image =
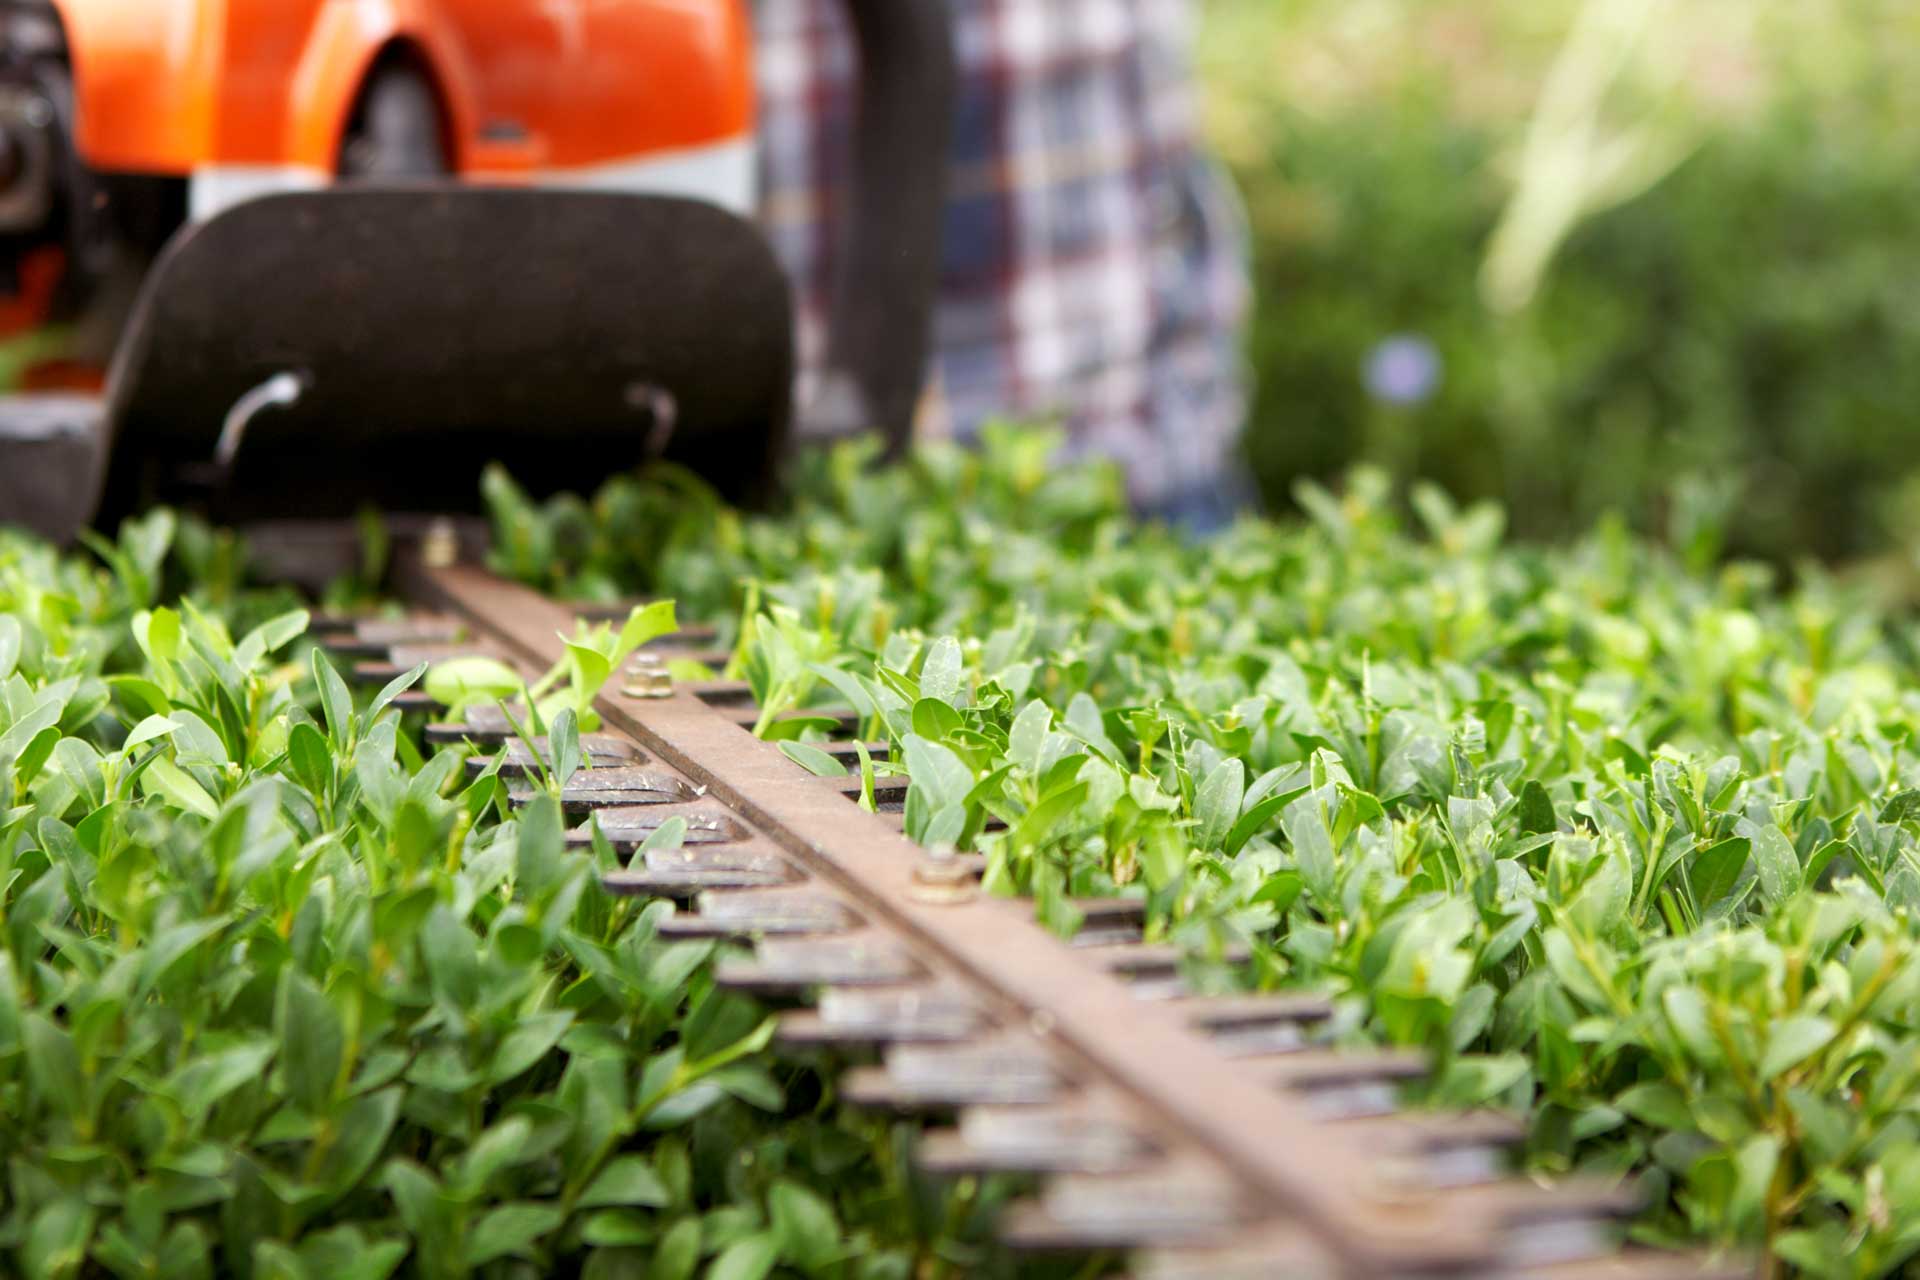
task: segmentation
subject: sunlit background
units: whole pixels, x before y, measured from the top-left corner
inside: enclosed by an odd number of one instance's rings
[[[1517,532],[1544,536],[1581,528],[1612,510],[1704,557],[1722,550],[1788,561],[1807,554],[1855,561],[1920,542],[1920,4],[1891,0],[1208,0],[1202,63],[1212,131],[1246,198],[1256,253],[1259,311],[1250,354],[1259,385],[1248,450],[1270,505],[1284,506],[1295,477],[1332,475],[1360,461],[1438,480],[1461,495],[1502,498]]]

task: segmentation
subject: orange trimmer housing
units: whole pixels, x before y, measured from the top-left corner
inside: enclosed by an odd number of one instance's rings
[[[320,188],[343,178],[435,179],[696,197],[745,216],[754,204],[752,37],[742,0],[0,0],[0,336],[102,310],[123,310],[159,248],[175,230],[258,196]],[[124,316],[100,318],[102,363]],[[396,127],[406,154],[364,156],[367,146],[391,148]]]
[[[417,71],[433,94],[452,172],[479,181],[575,185],[702,196],[743,213],[750,201],[753,98],[748,25],[741,0],[183,0],[55,0],[71,59],[75,149],[95,171],[175,175],[192,182],[191,212],[206,217],[246,195],[319,186],[335,178],[354,113],[381,66],[400,64]]]

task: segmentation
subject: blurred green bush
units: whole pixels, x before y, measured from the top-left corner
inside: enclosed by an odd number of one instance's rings
[[[1202,55],[1215,135],[1241,184],[1255,239],[1258,307],[1251,348],[1258,387],[1247,452],[1270,501],[1284,504],[1296,477],[1330,475],[1360,459],[1439,481],[1462,497],[1501,497],[1522,534],[1562,534],[1614,509],[1696,552],[1853,558],[1920,541],[1920,119],[1914,15],[1878,0],[1782,7],[1758,0],[1744,25],[1651,0],[1412,2],[1408,0],[1211,0]],[[1526,304],[1503,307],[1486,258],[1518,190],[1553,201],[1588,182],[1612,146],[1643,168],[1569,213]],[[1368,393],[1362,371],[1380,343],[1396,334],[1432,344],[1441,374],[1429,399],[1395,406]],[[1622,54],[1602,28],[1623,18],[1646,24]],[[1577,51],[1585,39],[1612,78],[1597,92]]]

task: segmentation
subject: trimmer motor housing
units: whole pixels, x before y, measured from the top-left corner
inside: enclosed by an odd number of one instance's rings
[[[225,521],[345,515],[369,504],[390,512],[455,512],[478,507],[480,469],[500,460],[534,493],[581,488],[654,456],[684,463],[742,502],[769,493],[796,415],[817,435],[881,428],[900,446],[911,428],[930,347],[953,83],[950,19],[944,0],[846,0],[864,74],[852,148],[852,185],[820,400],[795,407],[791,292],[764,237],[750,221],[709,198],[435,181],[348,184],[249,199],[178,230],[139,287],[101,395],[32,395],[0,400],[0,518],[64,541],[90,522],[109,523],[154,501],[191,505]],[[43,116],[58,92],[34,90],[23,43],[0,80],[0,110],[15,101],[24,172],[61,154]],[[633,5],[655,12],[737,11],[737,0],[599,0],[595,13]],[[72,201],[59,192],[19,198],[20,218]]]

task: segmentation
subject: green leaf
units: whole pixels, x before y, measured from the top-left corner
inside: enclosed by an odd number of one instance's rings
[[[808,1271],[824,1267],[836,1260],[841,1250],[840,1230],[831,1206],[821,1197],[792,1181],[782,1179],[774,1182],[768,1193],[768,1204],[774,1232],[779,1239],[781,1255],[788,1263]]]
[[[904,740],[904,753],[914,789],[924,789],[929,810],[934,813],[946,807],[962,805],[975,782],[973,773],[952,750],[941,744],[932,742],[910,733]]]
[[[1645,1083],[1630,1088],[1618,1096],[1614,1104],[1619,1110],[1657,1128],[1680,1133],[1691,1132],[1694,1127],[1692,1112],[1684,1095],[1671,1085],[1659,1083]]]
[[[1711,1030],[1706,999],[1696,988],[1675,985],[1662,993],[1662,1006],[1677,1037],[1697,1062],[1712,1069],[1721,1061],[1721,1052]]]
[[[609,656],[598,649],[574,640],[566,640],[567,661],[571,674],[572,687],[570,696],[574,707],[583,710],[589,706],[611,675],[613,667]]]
[[[1546,788],[1537,780],[1529,779],[1521,789],[1518,806],[1518,817],[1520,829],[1525,832],[1537,834],[1550,834],[1558,831],[1558,820],[1551,797]]]
[[[337,1136],[318,1171],[316,1181],[334,1198],[345,1196],[359,1185],[384,1152],[399,1118],[404,1090],[397,1085],[352,1099],[346,1106],[336,1125]]]
[[[1016,849],[1034,850],[1043,846],[1053,835],[1059,824],[1072,816],[1086,799],[1089,788],[1087,782],[1075,780],[1051,791],[1022,817],[1012,830],[1012,843]]]
[[[322,796],[333,779],[334,765],[332,750],[325,736],[310,723],[301,722],[294,725],[287,735],[287,760],[294,777],[310,792]]]
[[[175,808],[211,820],[219,816],[219,808],[215,801],[195,779],[164,756],[157,756],[150,761],[141,776],[142,789],[149,795],[157,795]]]
[[[502,1170],[525,1158],[532,1131],[532,1124],[524,1116],[509,1116],[480,1134],[456,1164],[450,1179],[450,1188],[455,1194],[468,1198],[479,1197]]]
[[[1756,828],[1750,835],[1752,852],[1762,893],[1769,903],[1777,905],[1793,895],[1800,888],[1802,869],[1793,844],[1777,824],[1768,824]]]
[[[633,608],[621,629],[611,655],[611,665],[617,667],[636,650],[654,640],[673,634],[679,630],[674,600],[659,600]]]
[[[503,1083],[530,1069],[549,1054],[573,1023],[575,1016],[572,1011],[561,1010],[519,1018],[495,1051],[488,1075],[489,1081],[495,1084]]]
[[[129,754],[136,748],[153,740],[170,736],[174,733],[177,727],[173,720],[163,715],[149,715],[130,731],[122,745],[122,751]]]
[[[1728,1209],[1731,1222],[1736,1224],[1759,1220],[1773,1184],[1780,1156],[1781,1138],[1772,1134],[1757,1134],[1742,1144],[1734,1154],[1736,1177],[1734,1193]]]
[[[37,1277],[65,1277],[79,1274],[95,1224],[95,1210],[78,1197],[60,1196],[35,1211],[27,1228],[25,1243],[20,1255],[25,1265],[25,1274]]]
[[[275,652],[306,632],[311,616],[303,609],[297,609],[279,615],[260,625],[246,635],[235,648],[234,663],[242,670],[249,670],[266,655]]]
[[[1326,824],[1325,805],[1333,790],[1330,786],[1303,794],[1285,807],[1282,825],[1292,848],[1294,858],[1309,892],[1322,901],[1332,901],[1335,893],[1336,863],[1331,834]]]
[[[558,884],[567,874],[563,816],[560,804],[546,791],[537,791],[521,812],[517,830],[515,873],[516,883],[524,893],[536,896]],[[472,941],[463,924],[458,929],[471,954]]]
[[[137,713],[142,712],[151,715],[168,716],[173,709],[171,701],[159,685],[146,678],[132,675],[116,675],[108,678],[108,686],[116,694],[123,696],[127,705]]]
[[[1766,1045],[1760,1064],[1760,1076],[1770,1079],[1781,1075],[1823,1050],[1836,1034],[1836,1025],[1828,1019],[1814,1015],[1799,1014],[1773,1022],[1768,1030]]]
[[[463,1013],[478,1004],[481,998],[483,976],[473,934],[449,906],[440,903],[427,915],[419,934],[420,948],[435,994],[451,1010]]]
[[[394,700],[422,679],[429,669],[429,663],[420,663],[408,671],[391,679],[374,697],[360,719],[362,737],[371,732],[374,725]]]
[[[951,637],[941,637],[930,646],[923,664],[919,682],[922,697],[935,700],[954,709],[964,705],[961,695],[963,675],[961,650],[958,642]]]
[[[62,735],[58,727],[50,725],[38,732],[21,751],[14,763],[14,772],[20,788],[30,787],[62,739]]]
[[[492,1209],[480,1218],[467,1241],[466,1256],[469,1264],[477,1266],[508,1255],[530,1256],[540,1238],[559,1229],[567,1217],[558,1207],[530,1202],[514,1202]]]
[[[635,1206],[659,1208],[667,1206],[673,1201],[669,1190],[646,1159],[637,1155],[624,1155],[610,1161],[585,1189],[577,1201],[578,1206],[584,1208],[607,1206]]]
[[[453,708],[510,700],[523,691],[524,682],[514,670],[495,659],[472,656],[451,659],[431,664],[426,673],[425,692],[437,702]]]
[[[195,1123],[217,1103],[242,1085],[261,1078],[277,1049],[273,1041],[261,1039],[252,1042],[197,1055],[161,1083],[159,1091],[175,1100]]]
[[[1895,824],[1904,822],[1920,813],[1920,789],[1909,788],[1901,791],[1888,800],[1878,814],[1877,821],[1883,824]]]
[[[1105,732],[1102,714],[1091,696],[1083,692],[1075,695],[1069,702],[1065,723],[1067,728],[1111,763],[1121,767],[1124,763],[1119,752]]]
[[[23,646],[23,630],[20,620],[10,613],[0,613],[0,680],[4,680],[15,671]]]
[[[1224,843],[1224,852],[1230,856],[1237,855],[1255,835],[1259,834],[1278,814],[1300,794],[1302,790],[1290,788],[1267,796],[1247,809],[1234,824]]]
[[[784,741],[779,744],[781,751],[795,762],[816,776],[824,778],[843,778],[849,776],[846,767],[838,759],[816,746],[795,741]]]
[[[563,790],[581,766],[583,761],[577,717],[572,709],[568,708],[559,712],[553,719],[548,740],[556,784]]]
[[[182,628],[179,615],[173,610],[163,607],[135,614],[132,625],[136,642],[144,653],[157,663],[168,663],[178,658],[182,637]]]
[[[1688,865],[1688,875],[1695,902],[1703,911],[1719,901],[1732,891],[1750,856],[1750,840],[1736,836],[1718,842],[1696,854]]]
[[[699,1218],[689,1217],[676,1222],[662,1237],[650,1261],[646,1280],[690,1280],[702,1253],[702,1226]]]
[[[706,1272],[706,1280],[762,1280],[771,1273],[781,1256],[781,1245],[777,1236],[771,1233],[761,1233],[742,1239],[730,1245],[719,1254]]]
[[[923,697],[914,704],[911,718],[914,733],[931,741],[941,741],[959,734],[964,727],[964,722],[959,712],[943,701]]]
[[[76,1124],[85,1110],[85,1077],[71,1034],[39,1013],[30,1013],[21,1019],[28,1077],[39,1095],[53,1105],[56,1111],[71,1124]]]
[[[1027,704],[1016,717],[1009,732],[1008,756],[1015,763],[1032,772],[1037,771],[1042,750],[1052,727],[1052,712],[1044,703],[1036,700]]]
[[[311,652],[312,675],[319,693],[330,739],[338,750],[345,751],[351,746],[354,729],[353,706],[349,690],[327,658],[323,650],[317,646]]]
[[[1198,848],[1209,850],[1222,848],[1238,816],[1245,785],[1245,766],[1238,758],[1230,758],[1215,766],[1202,782],[1195,799],[1195,814],[1199,824],[1196,840]]]
[[[280,1046],[278,1055],[289,1094],[309,1115],[322,1116],[329,1110],[338,1085],[346,1044],[345,1031],[337,1010],[316,985],[290,965],[281,969],[274,1011],[275,1030]]]

